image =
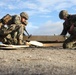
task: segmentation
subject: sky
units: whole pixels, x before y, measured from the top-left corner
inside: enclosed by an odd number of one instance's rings
[[[1,18],[7,14],[15,15],[17,15],[15,14],[20,15],[21,12],[26,12],[29,16],[28,23],[26,27],[26,28],[29,33],[29,34],[34,35],[60,35],[60,34],[62,31],[63,27],[63,23],[64,21],[59,19],[59,12],[62,10],[67,10],[68,12],[68,13],[72,14],[76,14],[76,0],[0,0],[0,18]]]

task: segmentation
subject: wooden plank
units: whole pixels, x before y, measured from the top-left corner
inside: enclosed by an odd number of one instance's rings
[[[26,48],[30,46],[28,45],[10,45],[4,44],[0,44],[0,49],[12,49],[10,50],[21,48]]]
[[[12,45],[4,44],[0,44],[0,47],[10,47],[14,48],[17,47],[15,48],[26,47],[30,47],[27,45]]]
[[[63,43],[44,43],[36,41],[31,41],[27,43],[29,46],[29,48],[31,44],[32,45],[39,47],[58,47],[62,46]]]
[[[63,43],[45,43],[44,42],[43,47],[62,47]]]
[[[62,36],[31,36],[29,39],[29,40],[36,41],[49,42],[62,42],[66,39]],[[28,37],[26,36],[24,36],[24,40],[28,40]]]
[[[48,42],[62,42],[66,39],[62,36],[55,36],[57,35],[53,36],[41,36],[37,35],[39,36],[31,36],[29,39],[28,36],[24,36],[24,40],[28,40],[35,41]],[[0,38],[0,43],[2,40],[2,38]]]

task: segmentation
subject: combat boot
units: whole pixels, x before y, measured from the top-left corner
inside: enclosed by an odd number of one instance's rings
[[[5,38],[4,39],[3,37],[2,42],[4,45],[7,41],[7,39]]]
[[[76,47],[76,43],[74,42],[70,42],[68,43],[64,43],[63,46],[64,49],[69,48],[67,49],[72,49]]]
[[[22,40],[18,40],[18,45],[23,45],[24,44]]]

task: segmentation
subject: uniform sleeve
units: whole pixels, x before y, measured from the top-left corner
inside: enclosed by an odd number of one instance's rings
[[[19,25],[20,23],[21,25],[21,21],[19,16],[17,14],[14,19],[14,23]]]
[[[73,22],[76,22],[76,15],[72,15],[71,18]]]
[[[72,19],[72,23],[73,21],[75,28],[76,26],[76,15],[73,15]]]
[[[65,26],[65,21],[63,24],[63,29],[60,35],[66,35],[67,34],[67,30]]]

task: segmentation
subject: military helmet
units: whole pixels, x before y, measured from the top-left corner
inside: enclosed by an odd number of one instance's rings
[[[28,19],[29,18],[27,13],[26,12],[22,12],[21,11],[20,16],[25,18],[27,21]]]
[[[63,18],[68,16],[68,12],[66,10],[62,10],[61,12],[60,10],[59,17],[60,19],[64,19]]]

